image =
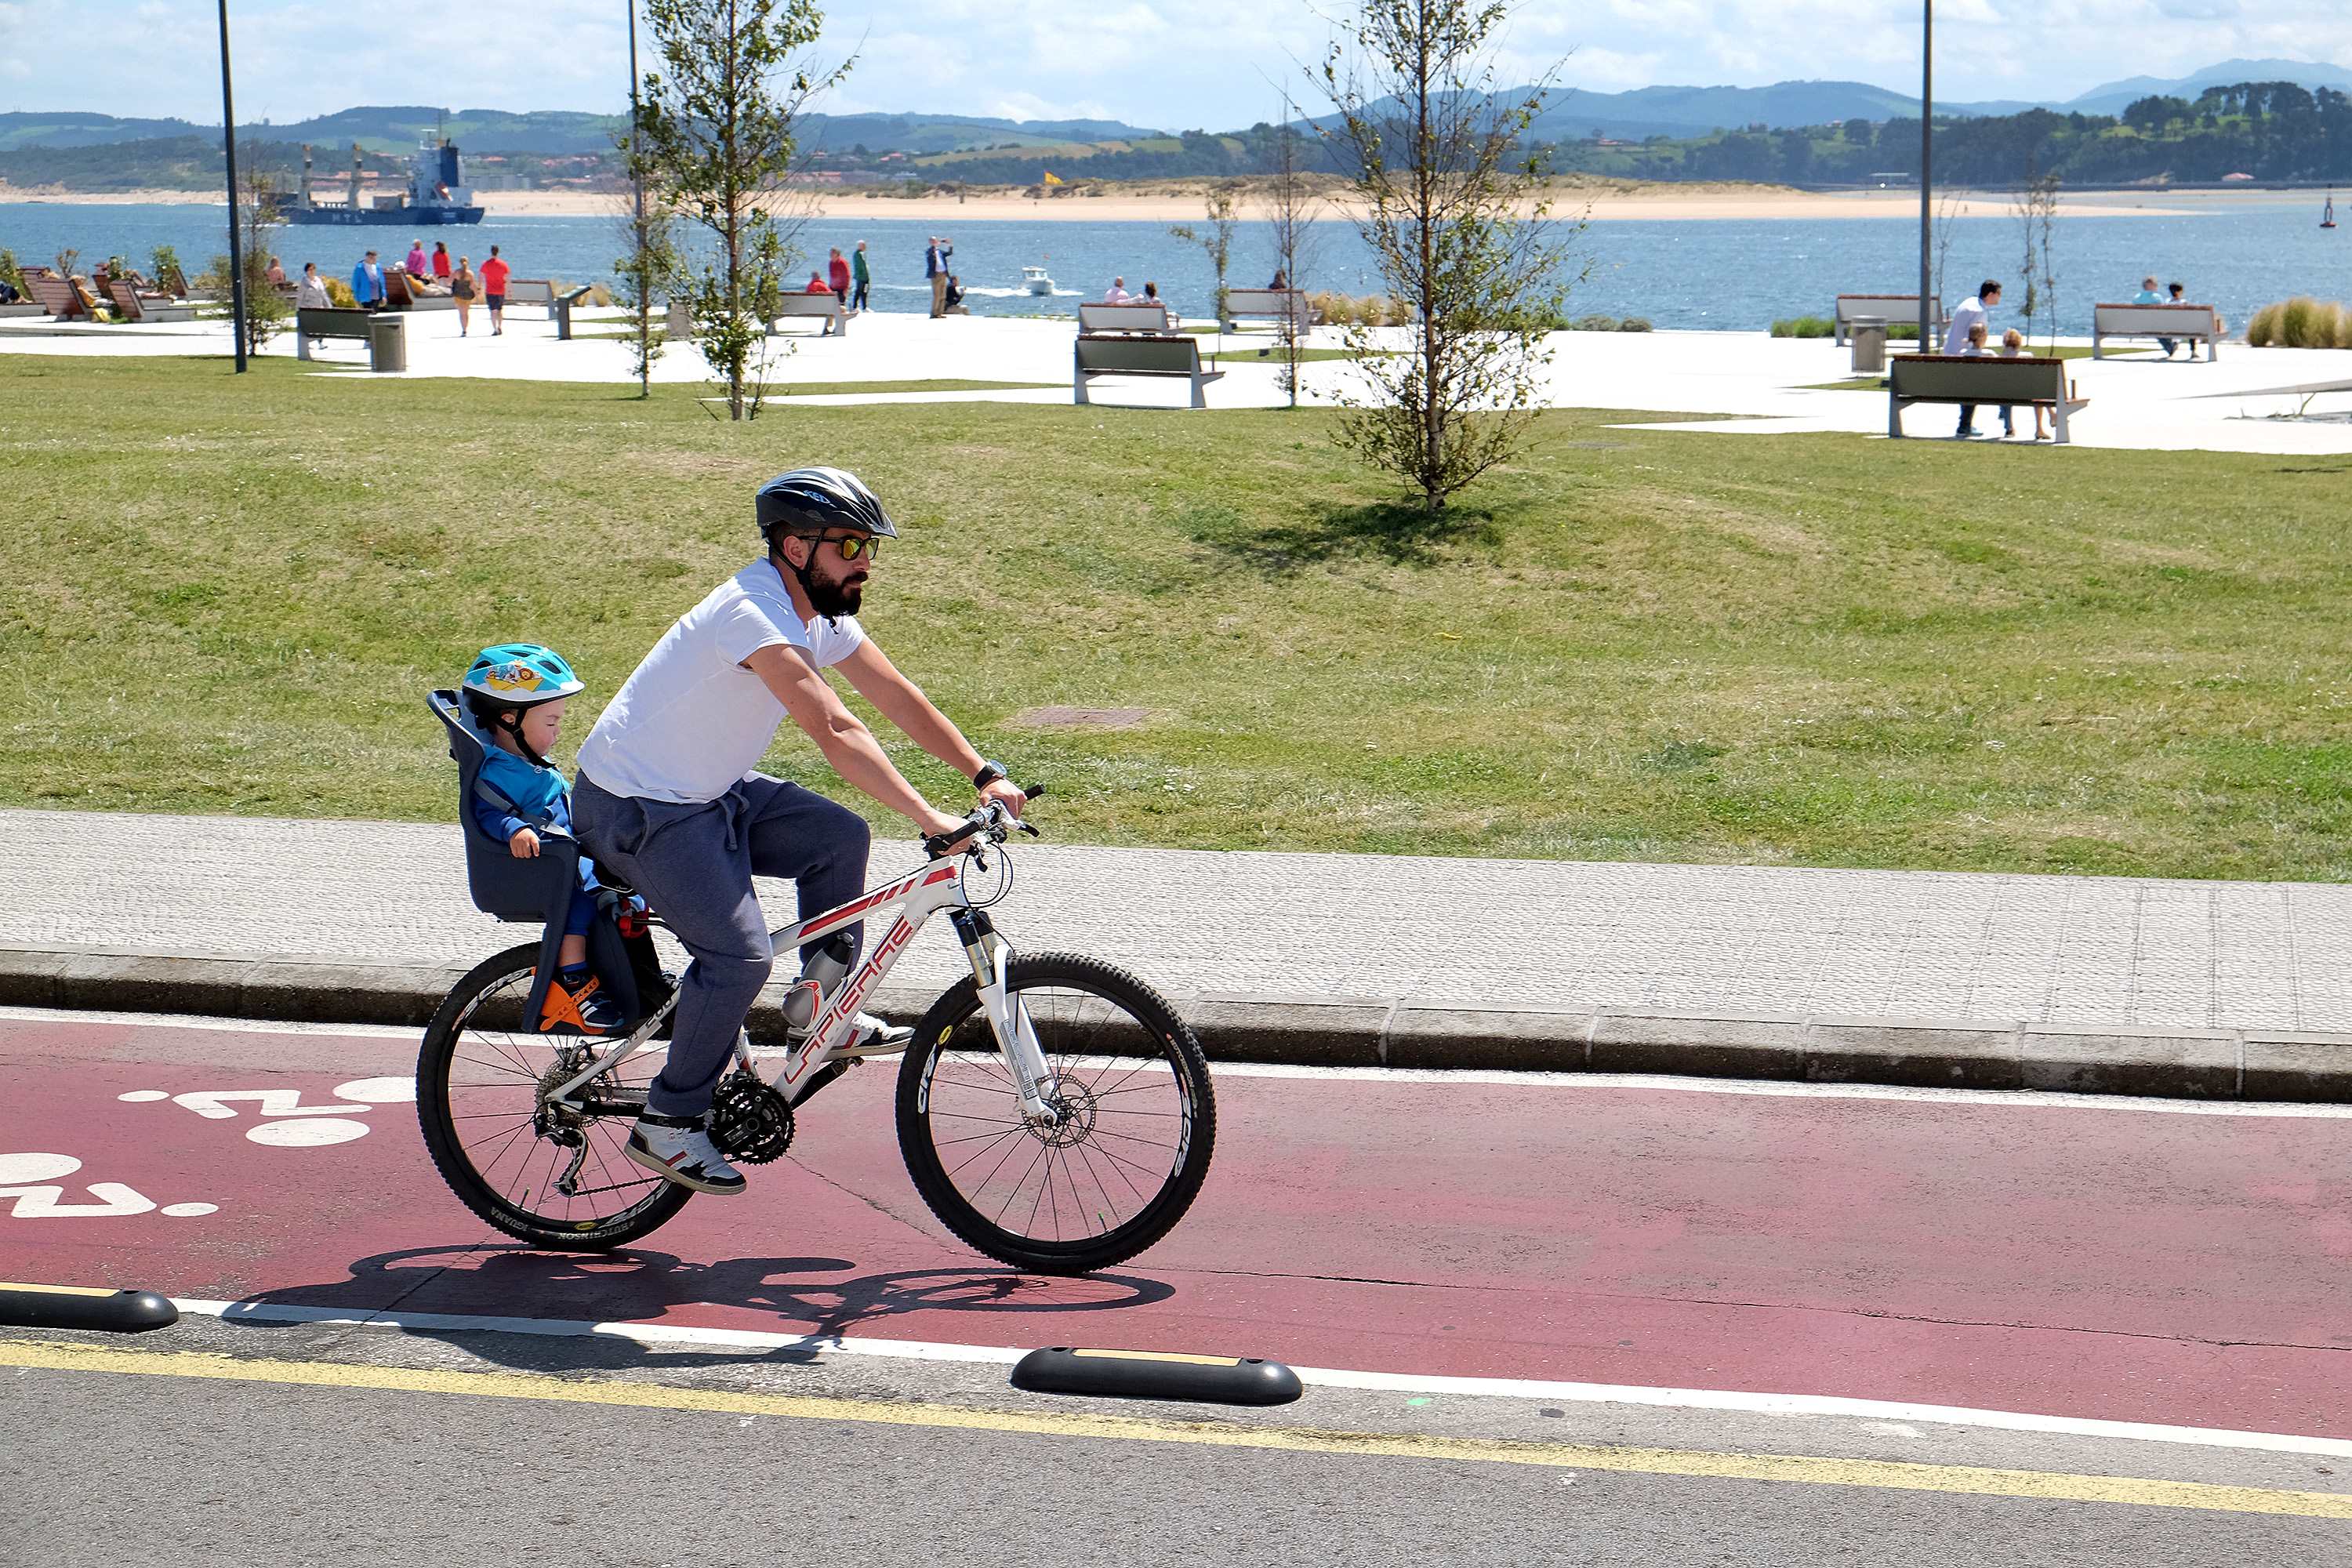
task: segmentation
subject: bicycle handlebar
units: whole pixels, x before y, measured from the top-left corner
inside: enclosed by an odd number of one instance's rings
[[[943,858],[977,834],[984,833],[991,842],[1002,843],[1014,828],[1036,837],[1040,833],[1033,825],[1010,816],[1001,803],[992,800],[971,813],[958,830],[950,834],[925,837],[922,841],[926,853],[933,858]],[[1046,786],[1042,782],[1021,788],[1025,798],[1034,800],[1046,794]]]

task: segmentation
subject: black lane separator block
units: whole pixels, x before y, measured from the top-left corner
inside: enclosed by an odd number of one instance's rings
[[[0,1282],[0,1326],[141,1332],[167,1327],[178,1321],[179,1311],[173,1302],[155,1291]]]
[[[1303,1388],[1296,1372],[1283,1363],[1261,1359],[1052,1346],[1031,1351],[1015,1364],[1010,1379],[1013,1387],[1038,1393],[1261,1405],[1285,1405],[1301,1397]]]

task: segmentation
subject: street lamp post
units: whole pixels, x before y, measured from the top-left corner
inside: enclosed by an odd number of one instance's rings
[[[224,108],[224,134],[228,205],[233,332],[236,371],[242,374],[247,368],[246,340],[246,302],[238,205],[237,173],[234,145],[234,115],[230,65],[230,49],[226,0],[218,0],[218,11]]]
[[[641,346],[648,342],[650,331],[650,302],[646,265],[646,195],[639,153],[640,89],[635,25],[636,0],[627,0],[631,120],[627,142],[633,189],[635,256],[635,292],[638,295],[638,342]],[[649,394],[649,371],[641,370],[641,389]]]
[[[1930,298],[1931,278],[1932,97],[1932,0],[1923,0],[1922,134],[1922,169],[1920,191],[1920,218],[1918,352],[1923,354],[1934,352],[1930,337],[1934,304]]]

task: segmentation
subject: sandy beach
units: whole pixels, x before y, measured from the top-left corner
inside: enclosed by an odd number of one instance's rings
[[[1843,219],[1916,216],[1916,190],[1820,193],[1767,186],[1653,184],[1634,187],[1570,186],[1554,193],[1551,216],[1569,219],[1583,214],[1594,221],[1696,221],[1738,219]],[[908,197],[855,191],[820,190],[805,193],[817,216],[835,218],[875,217],[939,223],[974,221],[1182,222],[1202,216],[1202,195],[1168,191],[1040,199],[1002,192]],[[2183,216],[2218,200],[2276,199],[2276,193],[2089,193],[2062,202],[2058,216],[2070,217]],[[478,200],[490,215],[509,216],[617,216],[625,198],[618,193],[570,191],[481,192]],[[0,203],[34,202],[97,206],[152,203],[221,204],[219,192],[151,190],[92,194],[0,186]],[[1969,193],[1962,195],[1959,216],[2005,216],[2012,209],[2007,193]],[[1329,216],[1353,216],[1349,203],[1328,202]]]

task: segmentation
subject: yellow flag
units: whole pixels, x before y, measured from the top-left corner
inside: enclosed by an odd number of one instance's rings
[[[1047,185],[1059,185],[1065,184],[1062,179],[1050,171],[1045,171],[1044,175],[1044,184]]]

